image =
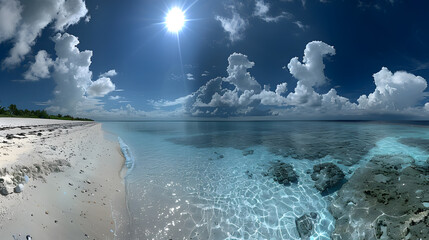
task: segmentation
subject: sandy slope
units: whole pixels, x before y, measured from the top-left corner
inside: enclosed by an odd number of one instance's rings
[[[109,136],[103,132],[99,123],[76,122],[33,119],[0,119],[0,168],[7,168],[1,172],[10,193],[18,181],[8,182],[8,177],[17,178],[21,181],[20,176],[26,175],[31,178],[24,186],[23,192],[0,196],[0,233],[1,239],[13,239],[12,235],[23,236],[29,234],[35,239],[115,239],[126,239],[128,218],[125,199],[125,188],[123,180],[120,175],[120,171],[123,165],[123,158],[118,144],[113,136]],[[6,134],[13,134],[14,138],[6,139]]]

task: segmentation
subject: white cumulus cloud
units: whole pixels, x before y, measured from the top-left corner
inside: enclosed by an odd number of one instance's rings
[[[421,100],[424,98],[424,91],[427,87],[427,83],[425,79],[419,76],[402,71],[398,71],[393,73],[384,66],[381,70],[373,75],[376,87],[373,93],[366,95],[362,95],[358,100],[359,104],[359,108],[368,109],[399,110],[414,106]]]
[[[113,70],[109,70],[109,71],[102,74],[100,74],[99,78],[100,76],[100,78],[105,77],[113,77],[117,75],[118,75],[118,74],[115,69],[111,69]]]
[[[325,66],[323,60],[327,56],[336,54],[334,47],[320,41],[313,41],[306,45],[302,62],[296,57],[291,59],[287,67],[293,77],[298,81],[294,90],[288,93],[286,81],[277,85],[275,91],[271,91],[268,85],[261,86],[248,70],[256,65],[250,61],[246,55],[239,53],[234,53],[229,56],[227,70],[228,76],[215,78],[210,80],[196,91],[186,96],[170,101],[166,100],[152,101],[152,105],[156,108],[179,106],[175,111],[181,111],[188,116],[211,117],[229,117],[249,115],[254,116],[274,115],[291,119],[336,119],[340,118],[353,119],[377,119],[389,114],[416,117],[428,117],[429,103],[421,106],[421,102],[427,94],[425,90],[428,84],[424,78],[402,71],[392,73],[386,68],[373,75],[376,87],[373,93],[361,96],[356,103],[347,98],[342,96],[333,87],[326,93],[317,92],[318,88],[327,84],[326,77],[324,72]]]
[[[30,67],[27,72],[24,73],[24,79],[32,81],[36,81],[42,78],[49,78],[50,76],[50,67],[54,65],[53,61],[49,56],[47,52],[41,49],[35,57],[35,62],[30,65]]]
[[[110,78],[102,77],[91,83],[87,90],[87,94],[92,97],[102,97],[115,90],[115,84],[112,83]]]
[[[239,53],[232,53],[228,58],[228,62],[229,64],[227,68],[228,77],[224,79],[227,82],[234,84],[239,90],[243,91],[248,90],[252,90],[258,93],[261,91],[261,87],[259,83],[254,79],[247,70],[254,66],[254,62],[249,61],[247,56],[243,54]]]
[[[22,7],[19,1],[15,0],[0,0],[0,43],[5,40],[12,38],[14,35],[19,22],[20,22],[21,18]]]
[[[9,55],[3,62],[3,67],[13,67],[20,63],[29,52],[44,28],[53,22],[55,31],[63,31],[71,25],[75,24],[88,13],[84,0],[81,0],[0,0],[0,43],[7,40],[12,40],[13,46],[9,53]]]
[[[334,55],[335,51],[334,47],[320,41],[312,41],[306,45],[302,62],[299,61],[298,57],[292,58],[287,66],[290,72],[298,81],[294,92],[289,93],[287,97],[291,105],[320,106],[322,98],[319,94],[315,92],[313,87],[322,85],[326,83],[326,78],[324,71],[325,66],[323,62],[324,55]]]
[[[277,86],[275,92],[276,94],[280,95],[286,92],[287,90],[287,83],[282,83],[278,85]]]
[[[111,82],[110,78],[102,77],[92,82],[92,72],[90,69],[92,53],[90,50],[80,51],[78,47],[79,41],[77,37],[67,33],[61,34],[59,33],[52,38],[55,43],[55,48],[57,59],[55,60],[54,69],[51,74],[56,84],[54,92],[54,99],[50,100],[48,110],[52,112],[72,114],[80,113],[82,114],[86,111],[95,110],[99,111],[103,110],[101,101],[93,97],[101,97],[115,90],[115,85]]]

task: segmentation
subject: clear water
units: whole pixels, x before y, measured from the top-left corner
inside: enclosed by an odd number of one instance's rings
[[[107,122],[102,125],[107,130],[119,136],[128,147],[135,161],[133,168],[126,176],[128,205],[132,221],[130,228],[132,232],[132,239],[300,239],[295,224],[295,219],[307,213],[316,212],[319,216],[311,239],[328,239],[335,226],[335,221],[327,210],[334,193],[323,196],[314,187],[314,183],[307,171],[312,169],[313,165],[324,162],[335,162],[346,174],[347,179],[356,170],[377,154],[400,154],[412,156],[417,163],[425,164],[428,158],[429,144],[425,146],[425,139],[429,139],[429,127],[409,124],[400,124],[361,122],[121,122],[117,123]],[[278,160],[292,164],[299,177],[298,183],[288,186],[280,185],[269,176],[264,175],[271,163]],[[243,156],[245,150],[254,150],[253,154]],[[406,146],[400,139],[411,139]],[[415,144],[414,139],[424,139]]]

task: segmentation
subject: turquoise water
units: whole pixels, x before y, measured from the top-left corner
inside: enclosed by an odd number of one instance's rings
[[[429,136],[428,127],[422,125],[362,122],[117,122],[105,122],[103,128],[119,136],[123,147],[128,145],[130,156],[133,160],[126,165],[132,168],[126,177],[128,206],[131,217],[132,239],[300,239],[295,224],[295,219],[307,213],[314,212],[318,214],[311,239],[329,239],[335,226],[335,222],[329,211],[330,202],[335,195],[335,190],[323,195],[316,189],[309,173],[317,163],[333,162],[346,174],[346,181],[357,168],[364,166],[374,155],[410,155],[417,164],[427,164],[429,145],[425,145]],[[286,186],[278,183],[265,174],[276,160],[291,164],[298,176],[298,182]],[[253,154],[245,154],[248,150],[253,150]]]

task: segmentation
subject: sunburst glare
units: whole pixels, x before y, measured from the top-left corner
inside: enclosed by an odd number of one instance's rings
[[[165,23],[167,28],[169,32],[176,33],[177,33],[184,27],[185,21],[186,21],[184,12],[179,8],[177,7],[175,7],[171,9],[167,14]]]

